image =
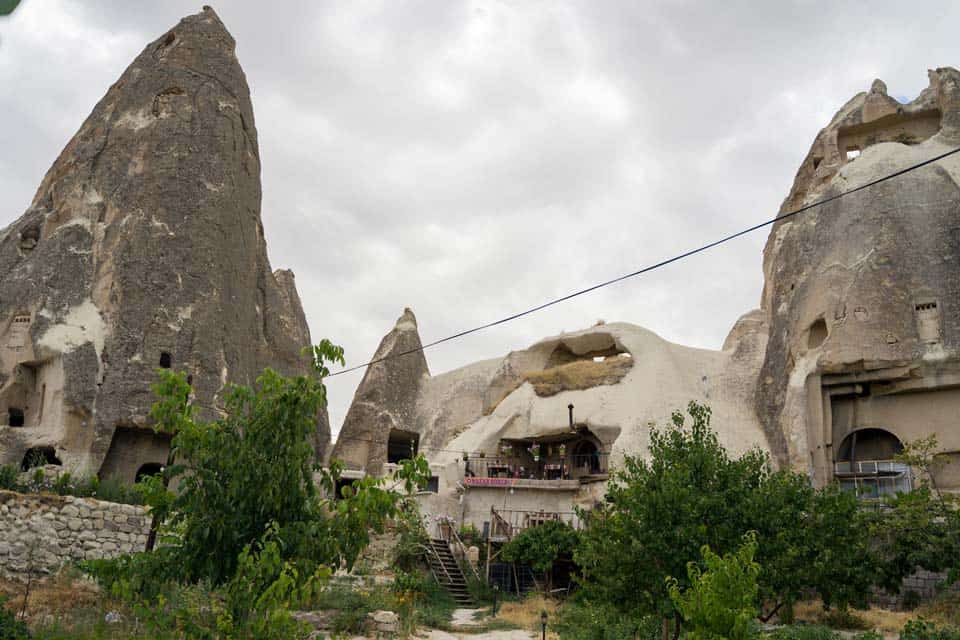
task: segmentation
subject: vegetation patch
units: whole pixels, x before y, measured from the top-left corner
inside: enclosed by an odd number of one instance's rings
[[[531,383],[538,396],[543,397],[552,396],[564,391],[584,390],[598,386],[617,384],[633,366],[633,357],[618,355],[605,358],[599,361],[591,360],[581,360],[538,371],[523,373],[523,380]]]

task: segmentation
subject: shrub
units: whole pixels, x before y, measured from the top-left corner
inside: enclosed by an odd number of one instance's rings
[[[680,588],[676,578],[667,578],[669,594],[676,608],[691,627],[689,635],[695,640],[744,640],[754,634],[753,620],[757,613],[757,600],[759,589],[757,583],[760,567],[754,560],[757,546],[755,533],[751,532],[744,536],[744,543],[735,554],[718,555],[705,546],[701,550],[705,570],[694,562],[688,563],[687,571],[690,587],[683,592]]]
[[[0,640],[27,640],[31,637],[25,623],[17,619],[14,612],[6,608],[5,603],[6,598],[0,595]]]
[[[848,609],[834,609],[824,612],[821,618],[823,624],[833,628],[848,630],[866,630],[870,628],[869,623],[861,616]]]
[[[795,626],[783,627],[775,630],[768,635],[769,640],[839,640],[841,636],[837,633],[826,627],[814,625],[793,625]]]
[[[0,489],[14,491],[19,490],[18,481],[18,476],[19,470],[15,465],[9,464],[0,465]]]
[[[922,618],[919,618],[908,621],[900,633],[899,640],[960,640],[960,630],[943,627],[938,627],[933,623]]]

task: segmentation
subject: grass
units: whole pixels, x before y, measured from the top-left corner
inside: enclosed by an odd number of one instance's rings
[[[526,382],[531,384],[536,394],[541,397],[549,397],[564,391],[589,389],[597,386],[617,384],[629,371],[633,366],[633,358],[622,355],[606,357],[603,361],[580,360],[537,371],[524,372],[516,384],[505,389],[499,400],[485,408],[484,415],[490,415],[503,400]]]
[[[835,611],[825,612],[819,600],[800,602],[793,607],[796,621],[814,625],[821,625],[837,629],[852,630],[873,630],[886,635],[897,635],[909,620],[922,617],[941,625],[960,625],[960,595],[953,594],[942,597],[934,602],[923,605],[914,611],[893,611],[873,606],[865,610],[851,610],[845,615],[839,614]]]
[[[540,618],[543,611],[547,612],[549,621],[556,619],[558,608],[557,602],[539,595],[532,594],[522,600],[503,602],[499,607],[496,619],[505,622],[515,628],[536,631],[540,629]]]

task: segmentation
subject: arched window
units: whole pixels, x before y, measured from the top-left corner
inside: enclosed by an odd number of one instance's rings
[[[159,367],[166,369],[170,369],[172,365],[172,358],[169,352],[164,351],[160,353]]]
[[[903,445],[895,435],[883,429],[877,428],[865,428],[853,432],[844,438],[837,452],[837,462],[850,462],[888,460],[892,460],[894,456],[902,451]]]

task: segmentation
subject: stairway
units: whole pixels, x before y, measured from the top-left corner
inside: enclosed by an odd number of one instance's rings
[[[450,594],[455,602],[462,607],[470,607],[474,604],[469,592],[465,578],[459,565],[450,550],[447,541],[440,539],[431,539],[428,544],[427,560],[432,573],[437,580]]]

